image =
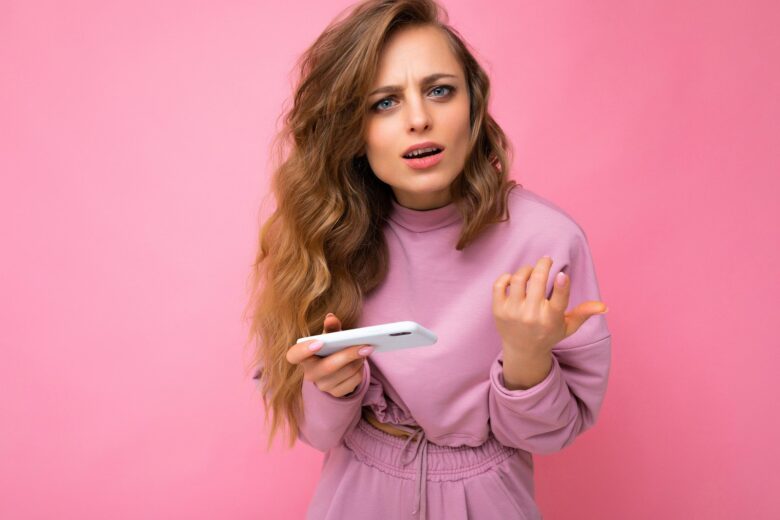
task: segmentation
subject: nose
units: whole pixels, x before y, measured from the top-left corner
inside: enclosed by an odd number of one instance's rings
[[[408,108],[408,127],[411,132],[419,132],[430,129],[432,121],[423,101],[415,98],[409,102],[407,106]]]

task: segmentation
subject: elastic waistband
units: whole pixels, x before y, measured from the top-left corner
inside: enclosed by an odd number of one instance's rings
[[[503,445],[491,434],[482,445],[475,447],[469,446],[451,447],[438,445],[429,441],[427,450],[427,481],[450,481],[464,479],[486,471],[515,454],[519,450]],[[402,449],[407,439],[391,435],[374,427],[362,417],[357,425],[344,439],[345,444],[360,461],[391,475],[412,480],[416,478],[417,474],[414,467],[401,465]]]

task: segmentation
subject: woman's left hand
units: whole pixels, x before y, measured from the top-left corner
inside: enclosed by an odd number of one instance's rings
[[[569,312],[565,312],[569,303],[570,279],[562,272],[557,276],[550,299],[545,298],[547,281],[552,263],[552,258],[545,256],[538,260],[535,267],[525,265],[513,274],[505,274],[498,278],[494,284],[493,305],[493,312],[497,329],[503,341],[503,348],[525,357],[538,358],[551,355],[553,346],[575,332],[592,315],[605,313],[608,307],[601,301],[587,301],[580,304]],[[510,286],[508,295],[505,287]]]

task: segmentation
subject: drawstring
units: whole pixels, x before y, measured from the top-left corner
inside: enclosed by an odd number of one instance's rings
[[[407,439],[404,444],[401,451],[400,461],[403,466],[407,465],[416,458],[418,458],[416,480],[415,508],[412,512],[412,516],[419,511],[421,520],[425,520],[426,516],[426,506],[427,464],[428,440],[422,428],[411,429],[400,425],[394,426],[411,434]],[[406,460],[405,450],[409,444],[413,439],[417,439],[415,447],[412,452],[412,458]]]

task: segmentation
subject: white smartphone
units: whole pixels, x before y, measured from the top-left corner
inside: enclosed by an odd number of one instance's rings
[[[374,353],[431,345],[436,343],[438,338],[434,332],[413,321],[401,321],[327,333],[318,335],[299,338],[296,343],[312,340],[321,340],[325,343],[315,354],[322,357],[352,346],[365,344],[375,346]]]

